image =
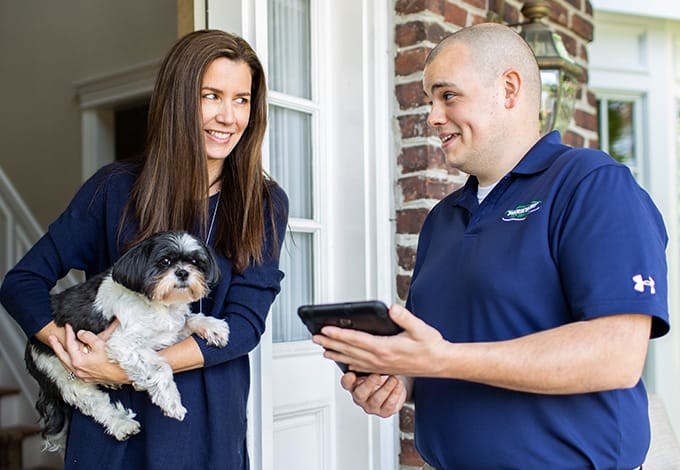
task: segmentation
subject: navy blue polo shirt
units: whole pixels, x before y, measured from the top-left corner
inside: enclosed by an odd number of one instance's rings
[[[652,337],[668,332],[666,247],[667,236],[661,215],[646,192],[636,182],[628,169],[603,152],[562,146],[557,131],[543,137],[481,203],[477,204],[477,179],[471,176],[464,187],[439,202],[430,212],[421,231],[407,307],[452,342],[498,341],[516,338],[572,322],[621,313],[642,313],[652,316]],[[565,468],[635,468],[643,462],[650,441],[646,394],[642,381],[632,389],[574,395],[547,395],[524,393],[458,380],[417,378],[414,391],[416,411],[415,438],[418,451],[434,467],[443,469],[466,468],[560,469]]]

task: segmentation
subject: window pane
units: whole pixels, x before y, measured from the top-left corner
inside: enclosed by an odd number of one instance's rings
[[[313,235],[309,233],[289,233],[286,238],[280,259],[280,265],[286,276],[282,282],[281,291],[272,307],[273,343],[310,339],[311,335],[297,316],[297,309],[300,305],[312,303],[314,297],[313,286]]]
[[[268,78],[271,89],[277,91],[302,98],[311,99],[311,53],[310,0],[268,0],[269,31],[268,32],[269,64]]]
[[[612,157],[621,162],[629,166],[633,169],[637,169],[637,162],[635,154],[635,142],[633,114],[634,110],[633,102],[623,101],[609,100],[607,104],[609,152]]]
[[[272,105],[270,109],[269,145],[270,153],[270,171],[272,176],[286,191],[290,200],[290,216],[297,218],[313,219],[312,182],[312,176],[311,114],[287,109]]]

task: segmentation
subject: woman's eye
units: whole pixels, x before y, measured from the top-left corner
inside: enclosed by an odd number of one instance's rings
[[[248,103],[249,99],[244,97],[240,97],[236,99],[236,102],[240,104],[244,104]]]
[[[217,95],[214,93],[206,93],[208,94],[204,94],[203,97],[204,99],[213,100],[217,99]]]
[[[448,101],[456,96],[456,94],[452,92],[446,92],[443,94],[443,98]]]

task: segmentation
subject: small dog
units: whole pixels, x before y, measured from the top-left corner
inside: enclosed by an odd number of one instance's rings
[[[216,318],[191,313],[189,304],[203,298],[219,280],[218,266],[211,252],[201,240],[184,232],[161,232],[136,245],[127,252],[108,270],[101,274],[52,296],[51,304],[57,326],[71,325],[75,331],[83,329],[98,333],[104,330],[116,317],[120,323],[106,342],[107,355],[125,370],[137,390],[147,390],[152,402],[161,408],[166,416],[182,420],[186,414],[170,366],[157,352],[195,333],[212,345],[226,347],[229,335],[228,323]],[[46,450],[57,451],[64,448],[70,410],[69,406],[75,407],[104,426],[107,432],[120,441],[140,432],[140,423],[134,419],[135,413],[118,402],[112,404],[108,394],[98,386],[81,381],[65,368],[49,346],[31,338],[27,345],[25,358],[28,371],[37,381],[40,387],[36,408],[43,422],[43,435]]]

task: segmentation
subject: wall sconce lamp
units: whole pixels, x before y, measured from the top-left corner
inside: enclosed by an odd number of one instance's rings
[[[570,57],[559,35],[551,30],[549,26],[542,21],[544,17],[548,16],[551,10],[550,4],[543,0],[536,1],[525,1],[520,13],[530,20],[524,23],[508,25],[514,27],[521,26],[519,33],[526,41],[532,49],[539,66],[542,85],[540,117],[541,135],[554,130],[558,130],[563,134],[567,129],[573,113],[578,85],[578,79],[584,72],[584,68],[574,62]],[[505,2],[501,1],[501,12]],[[493,21],[493,16],[488,17]]]

